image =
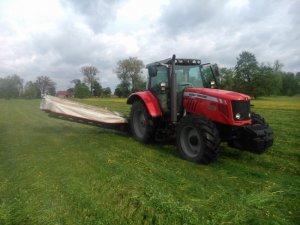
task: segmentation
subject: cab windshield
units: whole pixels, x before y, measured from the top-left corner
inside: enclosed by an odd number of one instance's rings
[[[211,81],[216,81],[210,65],[175,65],[175,70],[177,82],[177,91],[182,91],[185,87],[206,88],[211,88]],[[164,83],[167,85],[169,81],[169,71],[167,67],[163,66],[158,66],[155,76],[150,76],[150,83],[149,88],[156,93],[160,93],[161,84]]]
[[[201,77],[201,73],[199,65],[194,65],[196,66],[190,65],[188,66],[176,65],[175,68],[176,77],[177,81],[177,85],[180,86],[199,87],[203,87],[203,82]]]
[[[202,87],[209,88],[210,88],[211,82],[215,80],[211,69],[209,65],[204,66],[194,65],[176,65],[175,68],[176,77],[178,86],[187,87],[204,88]]]

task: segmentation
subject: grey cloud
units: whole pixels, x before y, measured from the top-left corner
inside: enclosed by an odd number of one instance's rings
[[[289,8],[288,12],[292,19],[291,19],[292,21],[291,22],[295,24],[300,24],[300,13],[299,15],[300,9],[300,1],[295,0],[293,1],[292,1],[289,7]]]
[[[249,1],[247,6],[241,8],[238,13],[238,18],[239,22],[250,23],[255,23],[265,19],[267,17],[273,13],[277,9],[280,4],[280,3],[275,1],[269,0],[262,1],[258,0],[254,1]]]
[[[203,62],[216,62],[222,66],[233,67],[236,62],[236,57],[244,50],[250,51],[256,55],[259,62],[273,62],[277,59],[286,66],[282,70],[294,72],[299,71],[300,39],[299,20],[300,2],[287,0],[277,1],[250,1],[243,7],[231,7],[228,1],[206,1],[194,0],[186,1],[174,0],[162,9],[160,18],[156,21],[151,21],[150,27],[135,28],[129,33],[124,32],[130,24],[122,25],[122,31],[118,30],[118,26],[113,27],[109,33],[105,33],[107,29],[101,29],[113,21],[121,1],[102,1],[60,0],[66,11],[67,21],[63,20],[50,30],[30,34],[28,38],[13,37],[14,31],[4,20],[0,21],[0,38],[2,42],[0,46],[0,76],[16,73],[22,76],[26,81],[32,80],[41,75],[47,75],[54,79],[60,90],[71,86],[70,81],[76,78],[81,80],[80,65],[91,64],[97,67],[100,71],[99,77],[103,86],[115,87],[119,82],[113,71],[118,60],[133,56],[140,58],[145,64],[169,57],[174,53],[179,57],[190,57],[201,58]],[[127,48],[132,44],[133,48]]]
[[[71,86],[70,81],[76,78],[81,79],[82,76],[79,70],[82,65],[88,64],[96,66],[100,71],[101,81],[106,81],[106,85],[108,85],[109,81],[114,79],[108,78],[112,76],[111,68],[115,66],[116,62],[116,58],[107,57],[107,49],[111,47],[105,43],[92,32],[84,32],[71,23],[67,22],[62,24],[54,31],[45,33],[39,33],[32,35],[30,40],[22,40],[12,46],[13,52],[10,58],[4,58],[0,64],[0,75],[4,76],[15,73],[19,74],[26,81],[35,80],[37,76],[46,75],[51,77],[57,84],[58,89],[63,89]],[[9,64],[5,65],[6,60]],[[1,59],[2,54],[0,54]]]
[[[236,30],[240,29],[244,26],[248,26],[250,24],[254,24],[263,20],[273,13],[276,8],[280,8],[279,3],[270,0],[266,1],[249,1],[246,5],[238,7],[238,6],[231,8],[229,2],[223,1],[216,1],[194,0],[186,1],[172,0],[169,5],[164,7],[159,21],[161,25],[161,30],[174,37],[188,32],[193,33],[198,33],[204,36],[208,31],[221,29]]]
[[[266,0],[248,1],[246,5],[233,6],[227,1],[200,1],[194,0],[185,2],[174,0],[168,6],[164,7],[159,20],[160,24],[159,31],[165,35],[160,38],[169,45],[175,40],[174,49],[183,54],[198,55],[204,59],[216,60],[221,64],[228,66],[233,66],[236,62],[235,58],[241,51],[246,50],[255,54],[261,62],[272,62],[277,59],[284,63],[288,70],[296,70],[296,63],[293,63],[299,50],[300,42],[300,30],[295,28],[298,27],[300,15],[300,1],[276,1]],[[184,37],[185,42],[181,42]],[[293,59],[290,55],[294,55]]]
[[[89,1],[83,0],[60,0],[62,4],[63,5],[72,9],[77,13],[81,14],[92,29],[97,33],[102,31],[109,22],[114,20],[116,15],[116,11],[118,7],[118,4],[119,0],[87,0]]]
[[[95,54],[103,49],[105,49],[105,45],[103,43],[95,41],[95,35],[83,31],[79,29],[70,23],[63,23],[59,29],[57,29],[57,33],[49,34],[40,34],[33,38],[35,45],[36,52],[40,54],[46,54],[50,52],[58,56],[56,61],[52,63],[56,64],[63,63],[72,65],[73,66],[77,66],[88,63],[94,63],[98,60],[96,59]]]
[[[214,19],[221,10],[220,9],[224,5],[224,1],[215,1],[195,0],[185,1],[175,0],[170,2],[170,4],[164,7],[161,15],[162,15],[159,21],[162,26],[162,30],[171,35],[178,35],[187,31],[196,30],[200,25],[204,25]]]
[[[62,90],[63,87],[71,87],[70,81],[74,79],[81,79],[82,75],[79,70],[82,65],[95,65],[100,71],[99,77],[103,86],[108,86],[115,87],[118,81],[115,74],[113,74],[113,69],[116,65],[118,58],[125,58],[122,46],[118,46],[114,43],[108,43],[102,38],[101,34],[96,34],[90,31],[82,30],[77,27],[73,24],[68,22],[63,24],[54,32],[50,34],[46,33],[36,35],[33,39],[34,46],[32,47],[37,57],[36,63],[42,66],[55,81]],[[42,72],[41,68],[35,70]]]

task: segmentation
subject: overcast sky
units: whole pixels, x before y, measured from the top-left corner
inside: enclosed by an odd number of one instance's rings
[[[30,80],[35,81],[37,76],[46,75],[52,78],[57,84],[57,91],[72,87],[71,80],[82,77],[79,70],[82,65],[95,65],[100,71],[99,77],[102,86],[114,88],[119,82],[113,71],[118,60],[130,57],[137,57],[147,64],[151,62],[171,57],[173,53],[182,58],[199,58],[204,62],[216,63],[221,66],[234,67],[238,55],[245,50],[254,54],[259,62],[272,63],[277,60],[284,64],[283,71],[300,72],[300,0],[202,0],[83,0],[0,0],[0,77],[16,74],[23,78],[25,82]]]

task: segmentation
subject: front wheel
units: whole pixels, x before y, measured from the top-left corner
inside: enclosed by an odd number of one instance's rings
[[[209,120],[203,117],[197,116],[186,116],[181,120],[177,129],[177,149],[180,156],[184,159],[195,162],[206,164],[208,164],[216,160],[219,154],[219,148],[220,140],[218,131],[213,123]]]
[[[154,135],[155,129],[154,122],[153,118],[149,115],[148,111],[143,102],[139,101],[135,101],[132,106],[131,108],[130,119],[129,121],[132,135],[137,140],[141,142],[146,143],[152,140]]]
[[[265,119],[258,114],[257,114],[253,112],[251,114],[252,124],[241,129],[239,133],[237,134],[237,138],[234,139],[229,141],[228,144],[230,147],[237,148],[241,150],[245,150],[253,153],[260,154],[264,153],[267,149],[269,147],[273,145],[273,131],[265,121]]]

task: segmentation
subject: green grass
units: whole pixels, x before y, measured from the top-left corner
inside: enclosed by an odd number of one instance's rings
[[[254,101],[254,111],[263,115],[274,129],[276,139],[273,147],[263,155],[256,155],[246,152],[242,152],[222,145],[224,150],[217,162],[207,166],[187,162],[177,157],[175,146],[166,144],[156,144],[146,145],[136,142],[128,134],[51,118],[39,110],[39,100],[0,100],[0,224],[25,224],[150,224],[299,224],[300,216],[300,98],[279,98],[259,99]],[[122,112],[128,116],[129,109],[125,99],[87,99],[83,102]]]

